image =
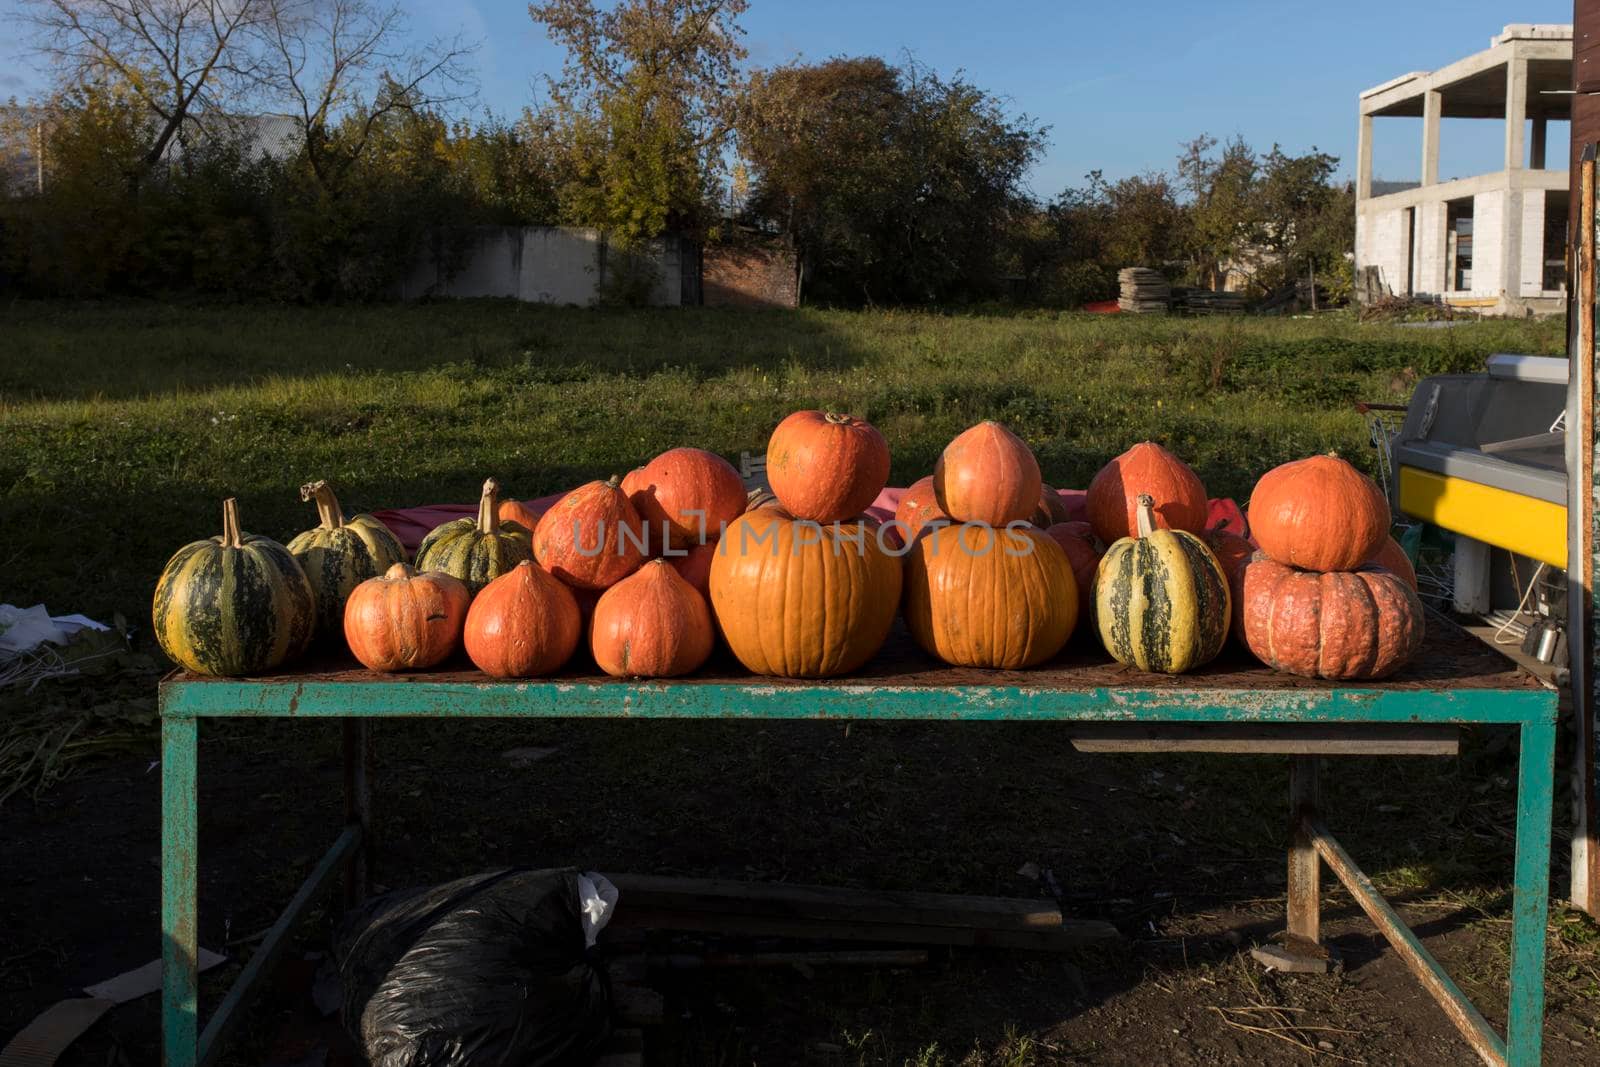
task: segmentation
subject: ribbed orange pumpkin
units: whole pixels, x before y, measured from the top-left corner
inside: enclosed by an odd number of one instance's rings
[[[473,600],[465,619],[464,644],[470,660],[482,671],[496,677],[536,677],[554,672],[566,663],[576,649],[581,633],[580,612],[571,590],[537,564],[525,560],[484,587]]]
[[[663,528],[667,531],[667,544],[678,547],[716,540],[723,528],[746,509],[746,491],[737,470],[722,457],[697,448],[681,447],[664,452],[644,466],[633,471],[622,481],[622,488],[648,527],[652,546],[658,546]]]
[[[371,670],[388,672],[432,667],[450,656],[459,646],[471,596],[464,582],[440,571],[420,573],[405,563],[396,563],[381,576],[365,580],[352,591],[344,607],[342,624],[346,642],[357,659]]]
[[[801,410],[786,417],[773,431],[766,452],[766,470],[769,486],[787,511],[796,518],[825,523],[855,518],[867,508],[886,485],[890,467],[890,452],[884,436],[868,422],[848,415]]]
[[[932,475],[916,480],[902,495],[896,510],[894,519],[898,526],[891,526],[890,531],[896,535],[902,545],[911,544],[926,524],[935,521],[949,522],[949,517],[939,506],[934,489],[934,480]]]
[[[1103,552],[1095,538],[1091,527],[1086,521],[1056,522],[1045,531],[1064,551],[1073,572],[1078,591],[1079,619],[1087,619],[1092,609],[1094,580]]]
[[[955,521],[985,523],[996,527],[1032,518],[1041,501],[1042,481],[1037,461],[1029,446],[999,423],[987,420],[963,432],[946,446],[934,470],[934,485],[939,506]]]
[[[1054,525],[1072,521],[1065,501],[1056,489],[1047,484],[1042,484],[1040,502],[1030,522],[1041,530],[1045,530]]]
[[[1035,666],[1057,655],[1070,637],[1080,614],[1077,584],[1067,556],[1055,540],[1033,527],[1002,529],[979,525],[960,525],[935,529],[912,546],[906,561],[904,616],[913,638],[926,651],[948,663],[959,666],[1011,669]]]
[[[1201,480],[1186,463],[1157,443],[1143,441],[1107,463],[1092,479],[1086,495],[1087,516],[1097,536],[1109,546],[1121,538],[1137,536],[1138,497],[1148,495],[1153,499],[1156,528],[1182,530],[1199,535],[1204,531],[1208,513],[1208,498]]]
[[[1414,592],[1420,590],[1415,569],[1404,549],[1392,536],[1387,536],[1369,562],[1392,572],[1404,580]]]
[[[1390,528],[1389,506],[1376,484],[1340,457],[1330,453],[1284,464],[1262,475],[1252,492],[1248,512],[1251,529],[1259,546],[1275,561],[1301,569],[1319,571],[1349,571],[1361,566],[1377,553]]]
[[[533,531],[538,523],[540,515],[523,503],[517,500],[504,500],[498,504],[498,517],[501,523],[510,522],[517,523],[529,531]]]
[[[678,574],[705,597],[709,598],[709,578],[710,568],[715,556],[718,542],[713,541],[708,543],[694,545],[686,550],[684,555],[670,555],[665,558]]]
[[[830,677],[857,669],[879,650],[891,629],[899,601],[902,583],[902,563],[879,543],[880,528],[868,521],[825,525],[796,521],[770,505],[747,513],[731,524],[721,541],[710,571],[711,605],[721,631],[738,660],[755,673],[794,677]]]
[[[607,674],[619,677],[674,677],[694,671],[710,656],[714,638],[711,616],[704,597],[678,574],[664,559],[647,562],[639,571],[611,587],[600,598],[593,615],[590,642],[596,664]]]
[[[1357,680],[1383,678],[1407,664],[1420,648],[1426,631],[1422,603],[1400,577],[1379,568],[1325,573],[1298,570],[1266,558],[1259,558],[1245,567],[1242,582],[1242,613],[1236,618],[1250,651],[1269,666],[1295,675],[1336,680]]]
[[[552,574],[573,586],[590,589],[606,589],[637,569],[645,559],[646,533],[641,519],[616,479],[608,481],[592,481],[570,492],[546,512],[534,530],[533,545],[535,559]]]

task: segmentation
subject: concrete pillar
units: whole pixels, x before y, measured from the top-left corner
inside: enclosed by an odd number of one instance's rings
[[[1362,113],[1359,119],[1356,176],[1356,199],[1360,201],[1368,199],[1372,196],[1372,144],[1373,118],[1370,114]]]
[[[1442,105],[1442,95],[1437,89],[1424,92],[1424,104],[1423,127],[1421,185],[1428,186],[1438,183],[1439,136]]]
[[[1531,139],[1529,150],[1529,169],[1542,170],[1546,167],[1547,117],[1541,114],[1533,119]]]
[[[1524,150],[1524,128],[1527,112],[1528,61],[1513,49],[1512,58],[1507,65],[1506,112],[1505,129],[1505,170],[1515,170],[1523,168]]]

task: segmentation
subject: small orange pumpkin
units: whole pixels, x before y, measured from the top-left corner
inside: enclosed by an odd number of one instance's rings
[[[1029,446],[998,422],[984,421],[961,433],[946,446],[934,470],[934,485],[939,506],[957,523],[984,523],[996,527],[1031,518],[1041,503],[1042,482],[1038,464]]]
[[[1073,572],[1078,591],[1079,619],[1087,619],[1092,610],[1094,580],[1103,552],[1095,538],[1091,527],[1085,520],[1053,523],[1045,532],[1063,549]]]
[[[914,639],[926,651],[951,665],[1011,669],[1035,666],[1055,656],[1068,641],[1079,617],[1079,595],[1071,565],[1057,541],[1031,526],[1002,529],[975,524],[936,528],[913,544],[906,561],[904,617]]]
[[[1041,530],[1046,530],[1053,525],[1067,523],[1072,521],[1065,501],[1056,489],[1047,484],[1042,484],[1040,502],[1030,522]]]
[[[533,544],[534,558],[549,572],[569,584],[586,589],[605,589],[635,571],[645,559],[646,532],[642,521],[615,477],[608,481],[592,481],[567,494],[544,514],[534,531]]]
[[[601,596],[593,614],[590,642],[596,664],[607,674],[619,677],[674,677],[694,671],[709,657],[714,639],[710,613],[704,597],[677,573],[664,559],[647,562],[639,571],[608,589]]]
[[[572,591],[537,564],[525,560],[484,587],[474,599],[466,615],[463,640],[469,658],[482,671],[496,677],[534,677],[552,673],[568,662],[578,644],[582,626],[579,610]]]
[[[1154,502],[1155,528],[1181,530],[1199,535],[1204,531],[1208,513],[1208,498],[1201,480],[1185,462],[1158,444],[1148,441],[1137,444],[1109,462],[1092,479],[1086,495],[1087,516],[1097,537],[1108,546],[1122,538],[1138,536],[1138,500],[1141,495],[1149,495]]]
[[[876,498],[888,481],[891,454],[884,436],[868,422],[849,415],[816,411],[798,411],[784,418],[771,434],[766,455],[766,470],[769,486],[787,511],[796,518],[826,523],[851,519],[861,514]]]
[[[930,475],[917,480],[903,493],[897,506],[894,521],[898,525],[889,527],[903,546],[912,543],[927,524],[936,521],[949,522],[950,518],[939,505],[934,488],[934,477]]]
[[[1369,562],[1392,572],[1406,582],[1414,592],[1420,590],[1415,568],[1404,549],[1392,536],[1387,536]]]
[[[1260,548],[1279,563],[1311,571],[1352,571],[1374,557],[1389,534],[1390,518],[1388,503],[1375,483],[1338,456],[1330,453],[1287,463],[1265,473],[1253,487],[1248,512],[1251,529]]]
[[[363,665],[374,671],[390,672],[431,667],[445,660],[459,647],[471,595],[463,582],[441,571],[420,573],[405,563],[395,563],[381,576],[367,579],[352,590],[343,611],[343,629],[349,649]]]
[[[1379,568],[1340,572],[1301,571],[1267,558],[1259,558],[1243,568],[1241,609],[1234,620],[1251,652],[1270,667],[1293,674],[1333,680],[1365,680],[1385,677],[1407,664],[1420,648],[1425,634],[1424,611],[1418,597],[1399,576]]]
[[[674,554],[666,556],[665,560],[676,570],[679,575],[705,597],[709,598],[709,579],[710,567],[715,557],[718,541],[709,541],[703,544],[694,545],[686,550],[686,554],[680,555]]]
[[[737,470],[719,455],[697,448],[681,447],[663,453],[625,477],[621,486],[649,530],[652,545],[660,545],[663,528],[667,531],[666,544],[679,547],[716,540],[723,528],[746,509],[746,491]]]
[[[500,501],[498,508],[498,518],[501,523],[513,522],[521,526],[530,532],[534,530],[541,515],[520,501],[512,499]]]

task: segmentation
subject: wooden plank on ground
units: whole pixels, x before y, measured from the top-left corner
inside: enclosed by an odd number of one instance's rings
[[[748,882],[730,880],[626,874],[606,874],[619,890],[618,919],[625,922],[629,911],[636,908],[650,911],[715,912],[757,916],[919,926],[976,927],[985,929],[1026,931],[1058,929],[1064,924],[1058,907],[1053,901]]]
[[[1059,927],[1031,929],[982,929],[971,927],[858,922],[844,920],[720,913],[706,910],[651,909],[635,904],[631,909],[620,901],[615,918],[602,935],[603,940],[613,927],[635,927],[753,937],[827,941],[856,941],[937,945],[980,948],[1004,948],[1043,951],[1063,951],[1119,942],[1121,936],[1112,924],[1094,920],[1066,919]]]
[[[1073,725],[1065,731],[1076,750],[1087,753],[1201,752],[1298,755],[1388,755],[1453,756],[1459,754],[1460,730],[1452,725],[1404,725],[1372,727],[1359,724],[1298,725],[1252,724],[1128,724]]]

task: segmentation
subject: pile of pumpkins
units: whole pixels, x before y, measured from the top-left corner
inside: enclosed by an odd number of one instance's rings
[[[536,516],[486,481],[476,516],[445,523],[424,537],[411,564],[395,536],[372,515],[345,517],[331,488],[321,481],[301,488],[321,522],[284,545],[241,531],[236,502],[224,502],[223,534],[180,549],[159,578],[153,609],[154,633],[171,659],[196,673],[230,676],[272,671],[318,643],[342,643],[372,671],[434,668],[460,651],[493,677],[530,678],[561,670],[584,641],[600,669],[618,677],[675,677],[700,668],[719,639],[754,674],[822,679],[850,673],[877,654],[899,615],[921,648],[952,666],[1009,669],[1033,667],[1057,657],[1076,632],[1092,630],[1115,660],[1148,672],[1182,673],[1209,663],[1232,636],[1271,668],[1326,679],[1376,679],[1403,667],[1423,641],[1423,614],[1410,564],[1390,537],[1388,504],[1370,480],[1334,455],[1281,465],[1259,479],[1248,508],[1256,543],[1207,523],[1209,503],[1201,480],[1183,461],[1153,442],[1136,445],[1100,470],[1086,492],[1087,521],[1071,521],[1026,443],[996,422],[981,422],[950,441],[932,472],[903,493],[894,521],[882,525],[865,512],[888,482],[891,455],[880,431],[853,416],[802,410],[779,423],[766,449],[770,493],[747,496],[737,471],[718,455],[695,448],[674,448],[620,479],[589,482]]]

